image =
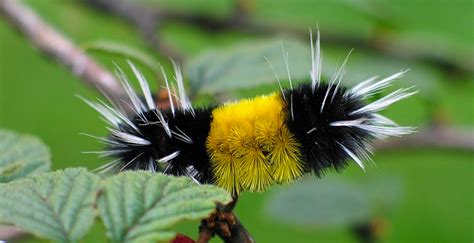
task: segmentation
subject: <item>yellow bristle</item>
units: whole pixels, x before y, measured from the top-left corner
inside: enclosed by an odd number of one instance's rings
[[[214,157],[210,157],[212,161],[220,161],[220,163],[212,163],[211,165],[214,173],[215,181],[216,185],[223,188],[232,193],[237,195],[240,194],[241,188],[240,181],[238,177],[239,168],[236,168],[236,158],[229,154],[221,153],[216,153]]]
[[[303,167],[300,157],[299,143],[289,131],[284,122],[287,117],[284,107],[284,102],[279,94],[266,95],[233,103],[226,104],[212,111],[213,118],[207,142],[207,149],[211,159],[211,164],[216,184],[235,194],[239,194],[241,190],[258,191],[264,190],[275,183],[283,183],[294,180],[302,175]]]
[[[251,191],[260,191],[264,190],[270,186],[273,182],[273,178],[271,172],[270,164],[264,153],[262,149],[255,144],[254,148],[250,147],[245,147],[246,152],[242,154],[239,158],[241,163],[240,176],[242,187]]]
[[[300,157],[300,151],[299,149],[300,145],[293,136],[290,132],[286,126],[280,129],[280,133],[272,139],[274,144],[273,148],[269,154],[270,159],[273,163],[272,166],[274,178],[276,182],[281,183],[286,183],[295,180],[303,175],[303,167],[299,157]]]

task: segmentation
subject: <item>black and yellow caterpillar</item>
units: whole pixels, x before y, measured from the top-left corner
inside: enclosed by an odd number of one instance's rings
[[[141,73],[130,63],[131,67],[141,86],[143,97],[136,95],[123,72],[119,72],[121,79],[130,99],[131,107],[136,114],[132,117],[126,116],[117,103],[113,107],[103,102],[86,102],[102,114],[109,125],[110,136],[97,138],[107,144],[107,149],[101,152],[104,156],[111,156],[116,159],[100,168],[104,170],[147,170],[175,175],[185,175],[200,183],[211,183],[226,189],[234,195],[238,195],[243,191],[261,191],[276,183],[286,183],[297,179],[310,172],[320,176],[328,169],[333,168],[339,170],[346,166],[349,160],[353,160],[364,170],[363,160],[370,160],[371,144],[374,139],[403,135],[411,132],[412,128],[399,126],[392,121],[377,113],[393,103],[415,94],[407,89],[399,89],[371,103],[365,101],[390,86],[393,81],[403,76],[403,71],[377,81],[376,77],[370,78],[351,88],[341,86],[344,64],[328,83],[321,82],[321,59],[318,36],[316,43],[311,42],[312,57],[311,82],[270,94],[205,108],[193,108],[184,90],[182,75],[179,66],[173,63],[177,88],[172,90],[166,76],[163,72],[169,94],[171,109],[163,110],[156,106],[146,81]]]

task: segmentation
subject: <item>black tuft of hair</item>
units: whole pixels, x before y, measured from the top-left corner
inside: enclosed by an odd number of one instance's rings
[[[366,131],[356,127],[338,126],[329,126],[333,122],[360,119],[371,115],[365,113],[350,115],[350,112],[359,109],[365,105],[360,99],[347,94],[348,90],[344,87],[337,87],[322,83],[313,89],[310,84],[302,84],[290,90],[284,90],[283,95],[286,102],[286,110],[288,114],[286,123],[290,131],[292,132],[302,145],[303,162],[305,161],[305,167],[308,172],[312,171],[319,177],[323,175],[326,170],[333,168],[338,172],[346,166],[350,157],[342,148],[341,144],[356,154],[364,153],[373,137]]]
[[[210,169],[209,159],[206,148],[206,141],[210,128],[212,107],[203,109],[195,109],[194,114],[177,109],[174,117],[170,111],[162,111],[164,118],[167,122],[168,127],[175,132],[180,131],[192,140],[192,143],[185,142],[175,134],[170,137],[160,122],[156,110],[149,110],[142,115],[133,117],[129,120],[138,128],[138,131],[125,123],[120,125],[119,130],[125,133],[143,138],[151,143],[148,145],[127,144],[125,148],[122,141],[113,136],[109,136],[109,140],[116,142],[109,145],[107,149],[115,157],[121,161],[116,168],[122,170],[149,170],[162,172],[166,174],[177,175],[184,175],[189,176],[191,173],[195,179],[202,183],[211,183],[212,179],[212,175]],[[176,152],[180,153],[169,163],[159,163],[160,159]],[[143,121],[145,117],[146,122]]]

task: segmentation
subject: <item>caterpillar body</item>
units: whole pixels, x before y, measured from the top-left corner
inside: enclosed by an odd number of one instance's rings
[[[366,80],[351,88],[341,85],[344,73],[344,63],[327,83],[321,82],[321,55],[318,36],[316,42],[311,41],[312,67],[310,71],[310,83],[284,89],[280,86],[279,92],[211,107],[194,108],[186,95],[180,68],[174,63],[176,89],[171,87],[165,72],[163,76],[169,93],[170,109],[162,110],[156,106],[144,76],[130,63],[133,72],[140,84],[143,94],[143,98],[135,93],[123,72],[119,71],[119,76],[129,97],[134,116],[126,116],[118,103],[111,106],[101,101],[97,102],[85,101],[102,114],[109,126],[110,135],[106,137],[95,137],[107,145],[107,149],[100,152],[103,156],[114,157],[113,161],[101,167],[100,170],[148,170],[167,174],[188,176],[198,183],[215,184],[238,196],[242,191],[263,191],[273,184],[287,183],[295,180],[310,172],[320,176],[330,168],[338,171],[346,166],[350,160],[354,160],[361,168],[365,169],[364,161],[370,161],[371,145],[374,139],[381,139],[391,136],[398,136],[412,132],[412,127],[402,127],[378,113],[392,104],[417,92],[409,89],[397,90],[371,103],[365,101],[382,91],[404,75],[405,71],[400,72],[379,80],[375,77]],[[288,59],[284,52],[286,65]]]

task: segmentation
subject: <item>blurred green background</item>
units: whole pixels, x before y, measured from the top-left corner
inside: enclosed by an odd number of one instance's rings
[[[356,49],[349,60],[346,78],[354,83],[374,74],[390,74],[405,68],[412,68],[403,83],[416,85],[420,91],[419,95],[395,105],[385,114],[401,124],[422,128],[430,125],[436,119],[454,127],[474,127],[474,80],[472,71],[474,63],[474,2],[469,0],[402,0],[358,1],[340,0],[334,1],[300,0],[294,1],[272,0],[247,0],[250,18],[261,23],[299,28],[303,31],[317,24],[321,32],[326,72],[332,72],[338,56],[342,58],[353,47],[349,44],[325,42],[325,33],[382,46],[386,43],[394,43],[404,55],[407,50],[417,50],[406,58],[399,58],[366,48]],[[77,166],[96,168],[104,161],[82,151],[99,150],[101,145],[79,133],[106,135],[106,131],[97,113],[76,98],[75,94],[91,98],[100,95],[85,85],[68,71],[40,53],[2,18],[0,24],[0,127],[38,136],[50,147],[53,157],[53,169]],[[340,175],[331,176],[352,184],[361,184],[369,178],[396,178],[399,194],[396,205],[389,210],[378,211],[376,217],[385,219],[382,233],[383,242],[472,242],[474,238],[474,159],[472,151],[428,149],[380,151],[373,158],[377,165],[364,173],[353,165]],[[48,0],[38,1],[30,0],[24,2],[56,28],[80,46],[85,46],[98,40],[116,41],[144,52],[163,63],[168,71],[167,58],[148,47],[135,28],[120,18],[91,8],[78,0],[72,1]],[[272,197],[289,187],[281,186],[264,193],[244,193],[240,198],[236,211],[241,220],[258,242],[358,242],[347,227],[326,227],[309,223],[303,226],[272,218],[265,212]],[[258,35],[230,29],[225,31],[211,32],[189,24],[171,23],[160,27],[161,39],[184,55],[183,69],[186,75],[188,61],[210,50],[222,48],[228,49],[242,42],[263,41],[274,35]],[[224,18],[233,12],[234,2],[229,0],[141,0],[139,4],[148,4],[153,7]],[[218,96],[232,99],[251,96],[277,90],[276,85],[255,85],[244,89],[232,90]],[[443,58],[464,71],[443,68],[427,60],[409,57],[427,53],[431,56]],[[88,52],[112,71],[112,62],[125,63],[122,57],[95,52]],[[100,224],[88,234],[84,242],[97,242],[105,240]],[[197,236],[196,224],[187,224],[179,227],[181,232]],[[198,103],[203,104],[210,102],[214,94],[197,95]],[[154,89],[159,86],[152,74],[143,67]],[[392,191],[385,191],[381,195],[390,195]],[[314,179],[315,184],[326,179]]]

